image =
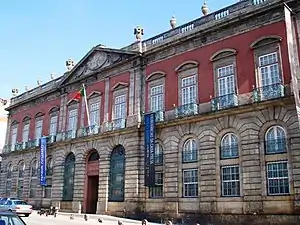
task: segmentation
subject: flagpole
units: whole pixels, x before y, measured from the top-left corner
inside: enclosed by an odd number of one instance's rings
[[[90,121],[90,118],[88,104],[86,93],[86,89],[84,84],[82,84],[82,85],[84,92],[84,98],[86,110],[88,123],[89,131],[91,134],[92,132]]]

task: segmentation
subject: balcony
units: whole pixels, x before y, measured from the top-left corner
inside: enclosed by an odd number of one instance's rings
[[[287,151],[287,142],[285,138],[278,138],[280,139],[275,139],[265,140],[265,150],[266,154],[275,154],[286,153]]]
[[[237,144],[234,144],[230,145],[225,145],[220,147],[220,151],[221,159],[226,159],[237,158],[239,155],[238,145]]]
[[[27,142],[28,144],[27,148],[35,148],[39,146],[39,143],[40,139],[33,139],[35,140],[30,140]]]
[[[3,149],[3,153],[7,153],[11,152],[11,145],[5,145]]]
[[[276,83],[278,84],[274,84],[261,87],[253,89],[253,101],[256,102],[264,101],[284,97],[284,85],[280,83]]]
[[[59,132],[61,133],[57,133],[56,138],[57,143],[58,141],[62,141],[66,140],[66,133],[64,132]]]
[[[197,115],[198,113],[198,105],[196,103],[192,103],[190,104],[186,104],[178,107],[174,109],[175,118],[180,118],[190,116]]]
[[[56,135],[50,135],[48,139],[48,143],[55,143],[56,141]]]
[[[211,99],[211,103],[212,111],[216,111],[225,109],[233,107],[238,106],[238,96],[234,93],[230,94],[221,96]]]
[[[165,119],[165,112],[163,111],[159,111],[155,112],[155,118],[156,122],[163,122]]]
[[[77,138],[76,137],[76,132],[77,134],[76,130],[70,130],[66,132],[65,133],[65,140],[69,140]]]
[[[15,146],[15,150],[18,151],[23,149],[23,143],[16,143]]]
[[[111,122],[111,130],[117,130],[126,128],[126,119],[120,118],[122,119],[116,119]]]
[[[91,125],[93,126],[82,127],[79,131],[79,137],[85,137],[91,135],[98,134],[100,131],[100,127],[97,125]]]

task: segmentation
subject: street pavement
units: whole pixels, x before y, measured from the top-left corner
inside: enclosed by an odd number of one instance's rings
[[[137,225],[138,224],[142,224],[141,221],[125,219],[123,218],[114,217],[105,215],[88,215],[88,221],[85,221],[82,214],[80,215],[75,215],[75,218],[72,220],[70,220],[70,214],[59,214],[55,219],[52,215],[47,217],[43,215],[42,216],[38,215],[36,211],[34,211],[28,218],[22,217],[22,218],[26,223],[28,225],[54,225],[52,224],[59,225],[67,225],[92,224],[97,225],[95,224],[101,225],[99,224],[106,225],[118,225],[119,220],[125,225],[133,224]],[[102,223],[98,223],[98,218],[102,218]],[[147,223],[150,225],[158,225],[155,223]]]

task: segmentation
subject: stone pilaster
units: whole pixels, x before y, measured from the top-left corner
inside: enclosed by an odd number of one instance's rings
[[[66,94],[62,94],[61,97],[60,111],[59,116],[58,132],[63,131],[66,129],[66,124],[67,108],[67,101],[68,95]]]
[[[5,135],[5,145],[8,145],[9,143],[10,135],[11,131],[10,133],[11,129],[11,123],[12,123],[11,119],[11,115],[8,115],[7,120],[6,137]],[[20,129],[19,126],[18,128]]]
[[[64,158],[60,156],[61,157],[57,157],[57,156],[53,158],[54,165],[53,168],[52,189],[52,200],[56,201],[57,202],[61,200],[62,199],[62,195],[64,182]],[[57,155],[60,153],[58,152],[55,154]],[[63,153],[59,154],[62,155],[62,154]],[[59,151],[58,149],[57,151]]]
[[[82,101],[81,102],[81,108],[80,113],[81,111],[80,118],[80,128],[84,127],[85,126],[84,121],[85,115],[86,115],[85,100],[84,100]]]
[[[199,184],[200,188],[199,201],[201,212],[210,213],[215,211],[217,206],[216,207],[217,190],[216,173],[217,169],[215,164],[220,162],[216,160],[216,146],[214,142],[205,141],[202,145],[200,142],[200,146],[199,153],[200,155],[198,163],[199,165],[198,169],[199,173]]]
[[[78,202],[79,201],[83,201],[84,195],[84,190],[85,172],[85,162],[81,161],[77,162],[76,161],[75,168],[74,185],[74,191],[73,200]]]
[[[101,213],[102,214],[108,211],[108,195],[109,175],[109,169],[110,165],[109,158],[106,156],[101,156],[101,153],[100,155],[99,174],[99,183],[98,198],[98,202],[97,213]]]
[[[130,72],[130,76],[129,93],[129,103],[128,116],[132,116],[134,114],[135,104],[135,70],[131,70]]]
[[[258,143],[259,138],[258,137],[254,139],[247,138],[246,140],[242,140],[241,147],[242,145],[242,162],[241,164],[242,172],[240,180],[241,185],[243,185],[244,203],[244,213],[249,214],[260,212],[263,208],[261,193],[262,193],[263,185],[266,186],[266,183],[262,179],[262,173],[266,173],[266,171],[262,171],[261,162],[261,156],[259,142]]]
[[[104,102],[104,122],[107,122],[108,118],[107,117],[109,110],[109,102],[110,86],[110,81],[108,77],[106,80],[105,78],[105,87]]]

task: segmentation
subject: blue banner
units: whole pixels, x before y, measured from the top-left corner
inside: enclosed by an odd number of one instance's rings
[[[144,161],[145,167],[144,166],[145,171],[145,186],[151,187],[156,185],[155,182],[155,122],[156,118],[155,117],[155,113],[149,113],[151,114],[146,114],[144,118],[145,120],[145,133],[144,131],[145,139],[145,150],[144,154],[145,162]]]
[[[47,139],[46,137],[42,137],[40,141],[40,184],[41,186],[45,186],[47,185],[46,180],[46,171],[47,167],[46,163],[47,149]]]

